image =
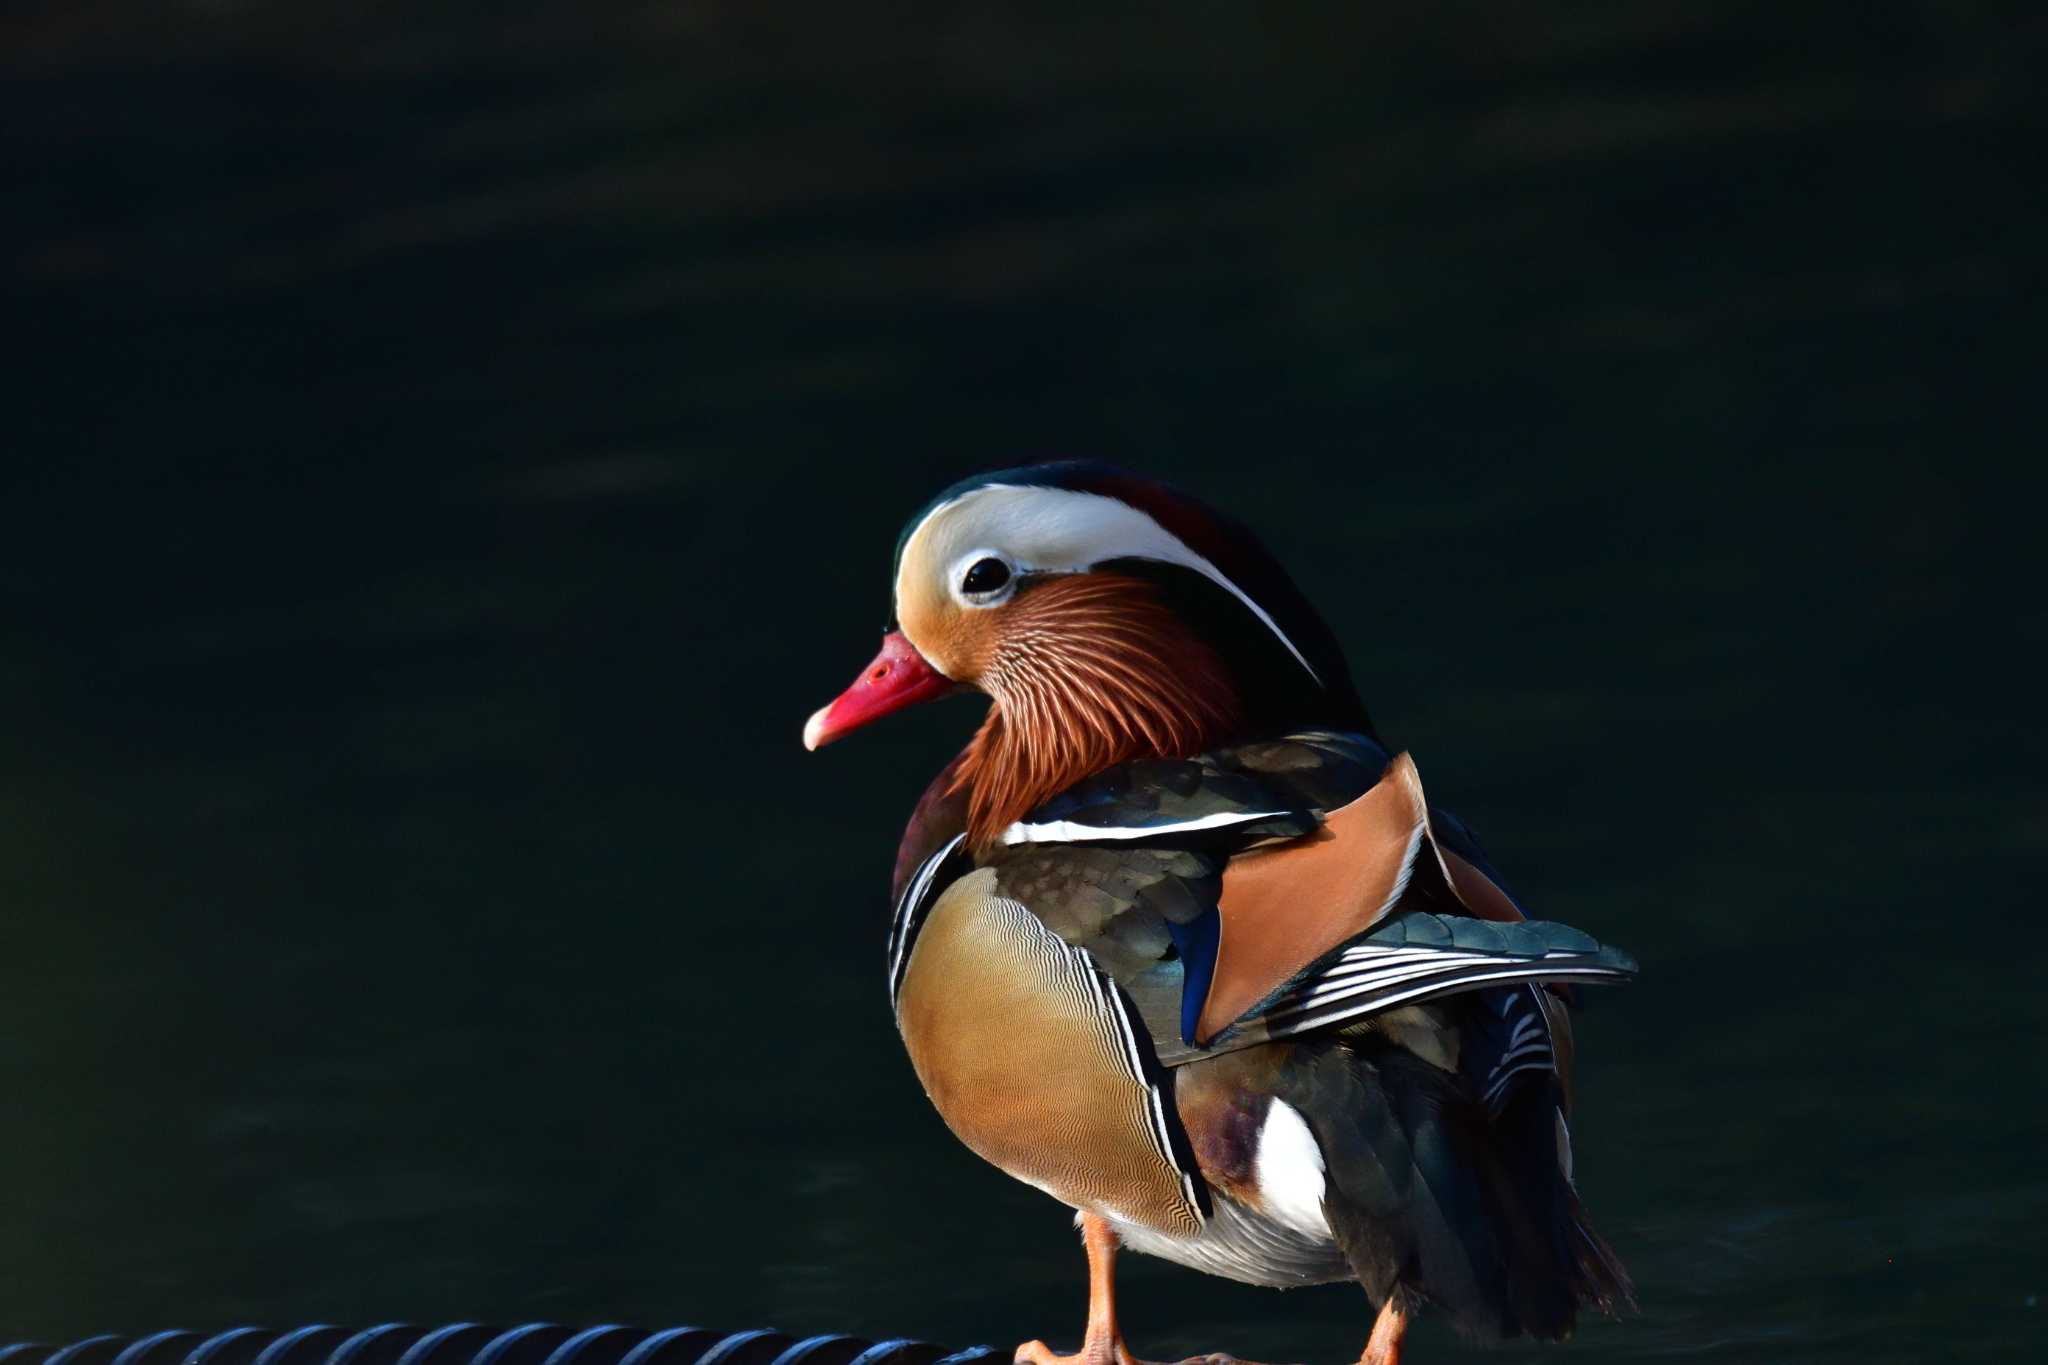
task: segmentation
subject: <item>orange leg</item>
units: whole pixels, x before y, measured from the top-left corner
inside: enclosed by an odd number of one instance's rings
[[[1107,1221],[1090,1212],[1081,1215],[1081,1232],[1089,1269],[1089,1303],[1085,1341],[1080,1352],[1066,1356],[1057,1355],[1043,1340],[1033,1340],[1018,1347],[1014,1355],[1014,1365],[1142,1365],[1128,1353],[1115,1317],[1114,1260],[1118,1246],[1117,1236]]]
[[[1039,1339],[1020,1345],[1014,1355],[1014,1365],[1149,1365],[1132,1356],[1124,1342],[1115,1316],[1114,1261],[1119,1245],[1115,1231],[1106,1220],[1086,1212],[1081,1217],[1082,1240],[1088,1257],[1090,1297],[1085,1341],[1079,1353],[1061,1356]],[[1251,1365],[1223,1353],[1191,1358],[1179,1365]],[[1398,1365],[1394,1357],[1388,1356],[1385,1365]]]
[[[1408,1315],[1398,1306],[1393,1298],[1389,1298],[1380,1309],[1359,1365],[1399,1365],[1402,1343],[1409,1321]]]

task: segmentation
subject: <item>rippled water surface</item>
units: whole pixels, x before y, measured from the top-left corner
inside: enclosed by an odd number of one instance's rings
[[[848,5],[30,4],[0,23],[8,419],[0,545],[0,1339],[248,1322],[501,1319],[686,1321],[981,1342],[1079,1335],[1081,1264],[1062,1210],[958,1148],[920,1096],[888,1021],[879,969],[887,868],[901,814],[975,718],[958,703],[806,756],[797,730],[871,650],[897,523],[937,485],[986,462],[1053,453],[1105,454],[1173,475],[1259,526],[1338,625],[1377,716],[1540,909],[1635,950],[1646,977],[1582,1019],[1581,1188],[1640,1283],[1641,1314],[1585,1326],[1572,1359],[1997,1360],[2047,1355],[2038,873],[2048,833],[2041,783],[2037,214],[2040,18],[2026,5],[1466,5],[1299,10],[932,7],[891,17]],[[1355,1288],[1276,1296],[1133,1260],[1125,1314],[1140,1351],[1350,1360],[1369,1317]],[[1461,1359],[1466,1347],[1425,1328],[1415,1358]]]

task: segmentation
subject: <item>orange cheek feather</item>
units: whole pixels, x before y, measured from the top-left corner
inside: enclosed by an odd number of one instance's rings
[[[969,793],[969,838],[976,846],[988,847],[1003,829],[1048,798],[1103,769],[1136,757],[1189,757],[1227,736],[1238,717],[1238,699],[1228,674],[1212,650],[1189,632],[1144,579],[1095,572],[1059,578],[1028,588],[1004,607],[966,614],[956,645],[973,664],[975,682],[996,700],[988,718],[971,743],[957,785]]]

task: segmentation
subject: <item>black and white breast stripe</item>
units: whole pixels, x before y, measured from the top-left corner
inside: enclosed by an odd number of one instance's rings
[[[1181,1181],[1183,1200],[1199,1225],[1204,1220],[1204,1205],[1192,1171],[1180,1160],[1156,1075],[1157,1065],[1148,1068],[1120,989],[1084,950],[1066,945],[1089,980],[1099,1005],[1099,1013],[1113,1020],[1126,1064],[1132,1076],[1145,1088],[1149,1119],[1148,1130],[1158,1158],[1177,1173]]]
[[[937,876],[939,870],[959,847],[965,836],[957,834],[926,858],[909,881],[894,911],[888,942],[888,989],[892,1010],[896,1008],[913,941],[943,886]]]

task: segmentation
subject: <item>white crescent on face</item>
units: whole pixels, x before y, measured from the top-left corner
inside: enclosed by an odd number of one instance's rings
[[[1271,615],[1212,563],[1139,509],[1109,496],[1048,486],[991,484],[973,489],[932,509],[906,539],[899,561],[894,591],[899,617],[908,622],[910,603],[945,593],[959,609],[993,605],[961,592],[965,570],[981,556],[1005,559],[1014,573],[1081,573],[1109,559],[1134,558],[1173,564],[1198,572],[1235,597],[1269,629],[1320,686],[1320,676]]]

